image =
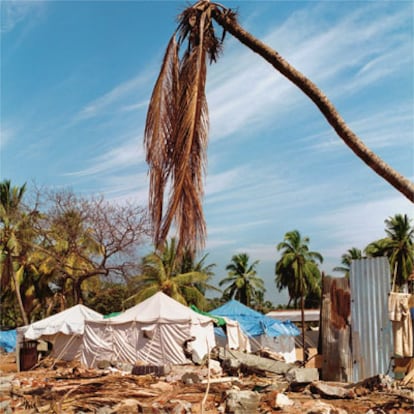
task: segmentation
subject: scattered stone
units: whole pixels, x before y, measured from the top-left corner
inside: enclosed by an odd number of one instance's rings
[[[269,372],[277,374],[285,374],[295,366],[295,365],[262,357],[233,350],[229,351],[228,350],[219,354],[226,368],[239,369],[245,372],[258,373],[262,373]]]
[[[253,391],[248,391],[244,390],[240,391],[235,390],[231,390],[226,392],[226,413],[233,414],[250,414],[258,412],[258,408],[260,397],[258,393]]]
[[[279,409],[283,409],[294,405],[294,403],[289,397],[282,393],[277,393],[274,404],[274,408]]]
[[[286,380],[291,383],[295,383],[304,384],[311,383],[319,380],[319,371],[315,368],[301,368],[295,367],[286,372]]]
[[[335,398],[340,399],[355,398],[355,394],[353,390],[349,389],[339,386],[330,385],[324,382],[317,381],[311,383],[310,386],[312,393],[317,394],[326,398]]]
[[[195,373],[193,372],[189,372],[191,373],[186,373],[181,377],[181,381],[185,384],[189,385],[190,384],[196,384],[201,382],[201,380],[199,376]]]

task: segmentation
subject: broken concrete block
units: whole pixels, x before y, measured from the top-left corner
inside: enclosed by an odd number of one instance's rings
[[[232,351],[227,351],[222,355],[225,368],[226,367],[230,367],[235,368],[239,366],[242,368],[252,372],[263,372],[265,371],[277,374],[285,374],[286,372],[294,367],[294,365],[283,362],[261,357],[251,354],[247,354],[242,352],[231,350]]]
[[[355,398],[355,391],[340,386],[336,386],[332,385],[322,382],[317,381],[310,384],[310,388],[313,394],[317,394],[326,398]]]
[[[291,383],[309,383],[320,380],[319,379],[319,373],[317,369],[315,368],[301,368],[297,367],[291,369],[287,372],[286,373],[286,379]]]
[[[294,403],[289,397],[284,394],[280,393],[277,393],[274,404],[274,406],[273,408],[279,409],[283,409],[287,407],[295,405],[294,404]]]
[[[231,390],[226,392],[226,413],[233,414],[250,414],[258,412],[258,408],[260,397],[258,393],[253,391],[245,390]]]

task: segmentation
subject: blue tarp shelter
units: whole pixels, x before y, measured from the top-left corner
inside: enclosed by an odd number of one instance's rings
[[[0,331],[0,348],[3,348],[7,353],[14,351],[16,347],[17,333],[15,329],[14,330],[2,331]]]
[[[285,336],[296,336],[300,334],[299,330],[291,321],[279,321],[262,314],[244,305],[236,300],[230,300],[230,301],[218,308],[211,311],[211,314],[226,317],[238,321],[243,330],[250,336],[257,336],[265,334],[272,337]]]
[[[291,321],[279,321],[262,314],[244,305],[236,300],[231,300],[218,308],[211,311],[211,314],[228,318],[237,321],[243,331],[250,339],[251,348],[253,351],[262,348],[268,348],[284,356],[286,362],[294,362],[296,358],[294,337],[300,334],[299,329]],[[223,331],[219,332],[216,328],[216,333],[219,337],[224,335]]]

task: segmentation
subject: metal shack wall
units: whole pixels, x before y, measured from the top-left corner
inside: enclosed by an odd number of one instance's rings
[[[352,347],[353,359],[353,381],[358,381],[379,374],[386,374],[389,369],[393,352],[392,343],[392,327],[388,315],[388,297],[391,287],[390,265],[387,258],[382,257],[355,260],[351,261],[350,277],[351,299]]]

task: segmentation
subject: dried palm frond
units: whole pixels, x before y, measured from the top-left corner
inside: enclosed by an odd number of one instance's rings
[[[150,189],[149,206],[153,223],[155,248],[160,248],[164,244],[172,224],[176,224],[178,235],[177,254],[187,250],[194,252],[203,247],[206,234],[206,226],[202,209],[203,187],[203,179],[205,174],[209,124],[207,103],[205,94],[206,78],[206,61],[208,56],[210,62],[216,61],[222,44],[215,36],[211,18],[212,8],[216,7],[214,3],[203,0],[186,9],[179,17],[178,31],[178,41],[175,33],[169,43],[159,75],[151,99],[147,116],[145,132],[145,143],[148,163],[150,168]],[[168,182],[171,186],[167,207],[164,212],[164,197]],[[179,55],[179,49],[187,39],[188,43],[181,59]]]

